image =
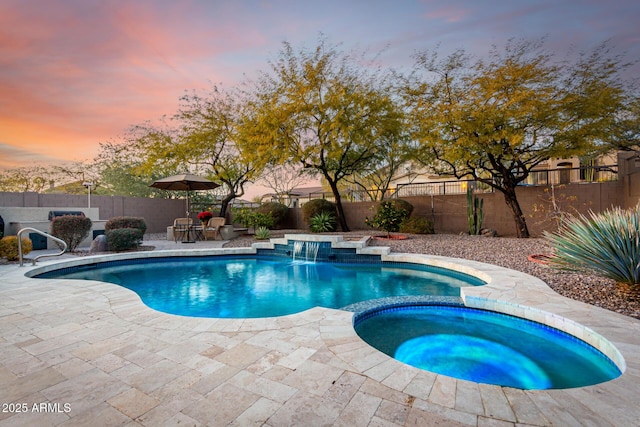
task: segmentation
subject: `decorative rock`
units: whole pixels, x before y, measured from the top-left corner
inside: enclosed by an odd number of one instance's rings
[[[108,247],[106,237],[105,235],[99,235],[95,237],[95,238],[92,242],[89,249],[89,253],[106,252],[108,251]]]
[[[497,237],[497,233],[495,230],[488,228],[483,228],[482,230],[481,228],[480,234],[485,237]]]

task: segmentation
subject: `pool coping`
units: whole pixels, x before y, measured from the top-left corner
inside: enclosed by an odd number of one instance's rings
[[[543,281],[524,273],[489,264],[474,261],[420,254],[393,253],[386,247],[366,247],[367,239],[362,239],[357,242],[347,242],[347,247],[356,248],[358,252],[380,255],[381,261],[397,263],[407,263],[438,267],[464,273],[483,280],[487,285],[461,288],[461,303],[468,307],[494,311],[519,317],[553,327],[581,339],[596,348],[612,360],[624,374],[626,368],[625,359],[617,348],[606,338],[589,327],[559,314],[495,297],[496,292],[505,293],[515,290],[516,283],[525,283],[529,291],[535,291],[537,296],[546,298],[556,294]],[[216,248],[189,250],[169,250],[121,253],[81,257],[73,260],[66,260],[31,268],[24,274],[30,277],[66,267],[74,267],[103,262],[170,257],[199,257],[229,255],[255,255],[258,249],[272,248],[274,243],[286,242],[290,237],[298,239],[300,235],[279,239],[271,239],[275,242],[254,244],[251,248]],[[308,241],[326,241],[321,237],[329,237],[333,245],[344,243],[340,240],[340,236],[312,236]],[[405,301],[419,301],[422,299],[407,297]],[[385,305],[389,300],[382,299],[378,304]]]
[[[549,396],[579,396],[583,404],[594,409],[583,416],[577,411],[570,412],[573,419],[601,417],[602,425],[626,425],[627,421],[640,418],[640,410],[634,405],[627,405],[622,397],[636,395],[640,390],[640,321],[560,296],[552,290],[541,280],[527,274],[480,262],[421,254],[408,254],[386,253],[383,249],[381,256],[384,261],[424,263],[476,275],[488,282],[486,286],[462,288],[462,298],[466,306],[493,310],[522,317],[555,327],[583,339],[602,351],[624,369],[620,378],[598,385],[576,389],[544,391]],[[280,318],[252,319],[208,319],[186,318],[155,312],[143,305],[134,293],[123,288],[94,281],[87,287],[104,296],[113,313],[124,321],[138,323],[137,319],[129,314],[134,304],[136,313],[149,311],[148,315],[160,320],[153,323],[165,329],[188,331],[239,331],[245,333],[318,325],[320,335],[332,354],[355,371],[373,380],[419,399],[424,410],[447,414],[447,418],[467,420],[468,411],[455,409],[455,389],[467,386],[465,382],[419,370],[400,363],[362,343],[352,328],[353,313],[330,309],[318,308]],[[104,255],[45,262],[35,267],[1,266],[7,273],[2,287],[14,285],[22,289],[39,286],[38,280],[26,277],[24,273],[56,269],[62,265],[73,266],[105,260],[170,256],[193,256],[243,254],[255,254],[255,248],[213,248],[209,249],[183,249]],[[548,403],[552,406],[543,425],[554,415],[563,418],[557,411],[562,407],[561,398]],[[77,288],[78,284],[71,284],[64,280],[48,279],[48,285]],[[512,415],[488,414],[485,407],[483,416],[513,422]],[[411,376],[409,384],[397,385],[399,374]],[[522,391],[533,400],[537,400],[534,392]],[[420,390],[415,388],[415,382],[429,385]],[[486,386],[499,388],[508,396],[510,392],[499,386]],[[538,403],[539,408],[544,411],[545,403]],[[609,341],[614,349],[606,348]]]

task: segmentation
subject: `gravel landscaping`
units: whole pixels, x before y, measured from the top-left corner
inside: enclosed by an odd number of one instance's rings
[[[521,239],[500,237],[494,238],[477,236],[442,234],[432,235],[409,235],[407,240],[386,240],[372,239],[369,245],[389,246],[393,252],[430,254],[474,260],[489,263],[524,272],[542,279],[553,289],[561,295],[629,316],[640,319],[640,290],[617,284],[614,281],[587,274],[581,274],[559,271],[542,264],[529,261],[528,256],[534,254],[548,254],[551,250],[542,238]],[[227,243],[224,247],[243,247],[248,246],[257,241],[251,236],[241,236]],[[340,233],[346,240],[357,239],[363,236],[373,235],[372,231],[359,231],[361,232]],[[301,230],[278,230],[272,232],[271,237],[281,237],[285,234],[301,233]]]

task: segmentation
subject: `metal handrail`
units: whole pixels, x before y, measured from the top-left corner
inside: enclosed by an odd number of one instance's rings
[[[31,231],[41,235],[63,245],[63,249],[60,253],[50,254],[44,254],[36,256],[32,259],[32,265],[35,265],[37,260],[44,257],[57,256],[63,255],[66,251],[68,247],[66,242],[60,239],[42,231],[34,228],[26,227],[19,230],[17,234],[18,244],[18,254],[20,266],[24,266],[23,260],[22,241],[21,236],[23,232],[27,231]]]

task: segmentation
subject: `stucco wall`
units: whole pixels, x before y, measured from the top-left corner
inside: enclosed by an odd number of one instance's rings
[[[615,206],[629,207],[637,203],[637,198],[625,197],[625,183],[618,181],[600,183],[570,184],[562,185],[554,188],[555,200],[562,212],[586,214],[590,209],[597,212]],[[468,231],[467,208],[466,195],[446,195],[442,196],[417,196],[403,198],[414,206],[413,215],[426,217],[434,220],[436,233],[459,233]],[[518,199],[532,236],[540,236],[544,230],[555,230],[557,225],[552,207],[550,187],[519,187],[517,191]],[[488,193],[476,195],[484,200],[483,209],[484,218],[482,226],[494,229],[500,236],[516,236],[516,231],[514,219],[504,200],[502,193]],[[369,202],[343,203],[343,206],[349,227],[354,230],[369,229],[364,222],[364,218],[374,216],[376,203]],[[300,208],[292,209],[285,227],[298,228],[305,228],[302,218]],[[640,184],[636,184],[636,187],[640,193]],[[640,173],[636,178],[640,180]]]
[[[145,219],[148,233],[161,233],[166,232],[166,227],[172,225],[175,217],[184,217],[185,201],[181,199],[159,199],[112,196],[99,196],[91,195],[91,208],[98,208],[100,220],[107,220],[113,217],[124,216],[141,217]],[[42,194],[30,192],[20,193],[14,193],[0,192],[0,207],[42,207],[75,210],[88,207],[88,196],[60,194]],[[43,219],[47,221],[46,212]]]
[[[598,212],[613,206],[632,207],[640,200],[640,173],[631,168],[628,175],[624,175],[621,181],[567,184],[555,188],[555,199],[562,211],[573,213],[586,213],[590,210]],[[183,199],[147,199],[143,198],[96,196],[91,196],[91,207],[99,209],[99,220],[105,220],[117,216],[144,217],[149,233],[163,233],[176,217],[183,217],[185,207]],[[434,219],[435,228],[437,233],[458,233],[468,231],[465,195],[447,195],[443,196],[415,196],[406,198],[414,207],[414,214]],[[556,230],[551,204],[550,187],[519,187],[517,192],[531,235],[538,236],[545,230]],[[0,193],[0,206],[29,207],[49,207],[74,209],[87,207],[87,196],[27,193]],[[496,230],[500,236],[515,236],[515,223],[501,193],[478,194],[484,201],[484,226]],[[357,230],[368,229],[364,221],[366,217],[374,215],[375,202],[343,203],[350,229]],[[283,228],[305,228],[300,208],[293,208]]]

